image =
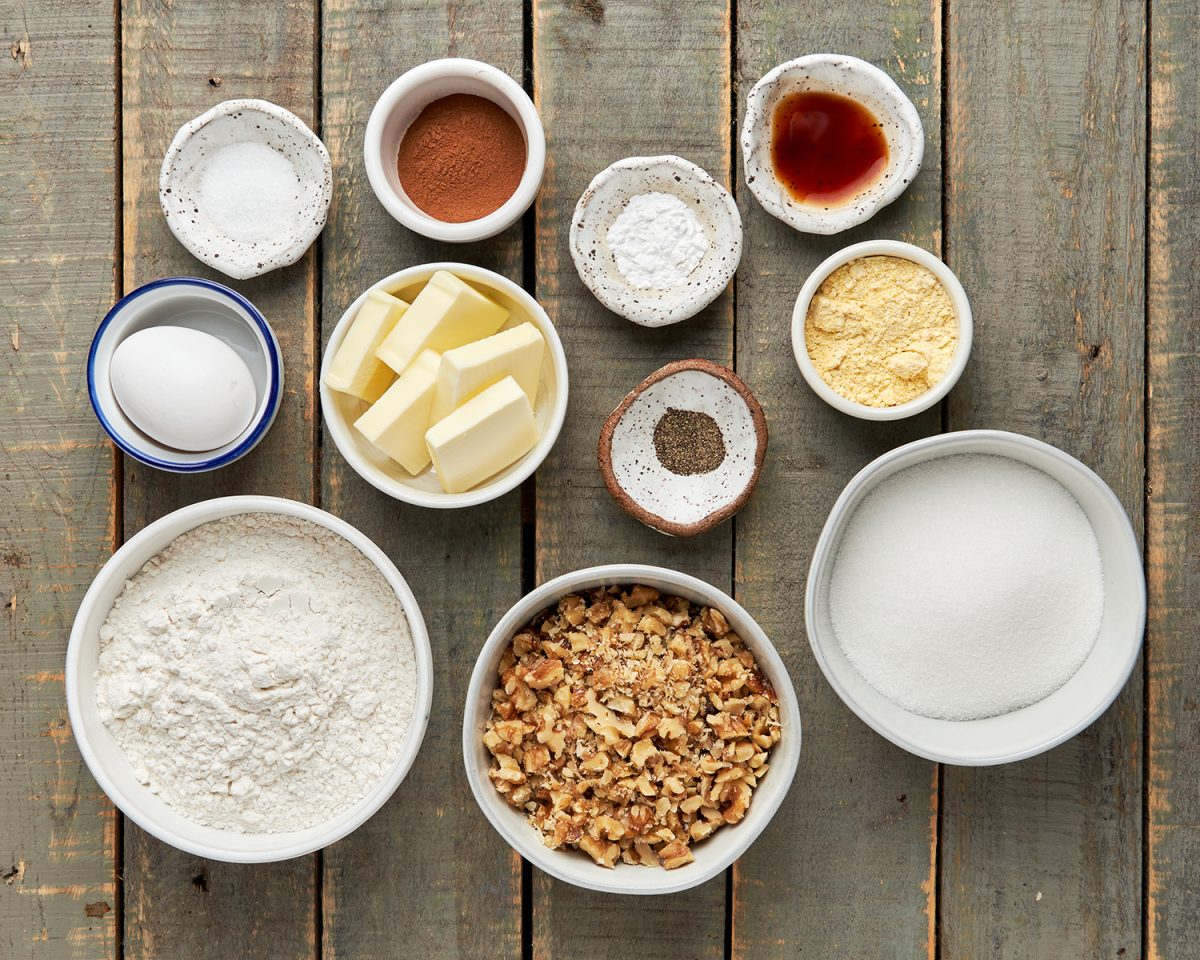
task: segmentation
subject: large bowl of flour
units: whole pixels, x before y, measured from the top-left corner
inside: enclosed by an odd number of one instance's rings
[[[432,657],[424,621],[412,591],[388,557],[363,534],[336,517],[304,503],[271,497],[237,496],[200,502],[167,515],[128,540],[103,567],[84,597],[72,629],[65,672],[69,716],[79,748],[96,781],[126,816],[164,842],[198,856],[232,862],[267,862],[304,855],[344,837],[378,810],[404,779],[422,743],[432,699]]]
[[[816,660],[838,695],[862,720],[898,746],[927,759],[959,765],[987,765],[1015,761],[1046,751],[1085,729],[1107,709],[1126,684],[1140,651],[1146,615],[1146,591],[1140,549],[1124,507],[1103,480],[1081,462],[1049,444],[1007,431],[971,430],[933,436],[896,448],[873,461],[851,480],[833,507],[813,554],[806,591],[806,626]]]

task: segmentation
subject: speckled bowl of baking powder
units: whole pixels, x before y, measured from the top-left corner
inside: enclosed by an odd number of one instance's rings
[[[680,157],[669,155],[650,157],[632,157],[617,161],[596,176],[578,201],[570,226],[570,251],[580,278],[605,307],[639,325],[655,327],[676,323],[694,315],[714,301],[727,286],[737,270],[742,250],[742,223],[737,207],[729,192],[702,168]],[[609,230],[632,199],[647,194],[666,194],[682,201],[699,222],[707,240],[707,248],[683,283],[665,288],[635,286],[621,272],[608,242]]]
[[[265,100],[238,99],[221,102],[180,128],[164,156],[159,179],[160,201],[169,229],[186,249],[201,261],[235,279],[247,279],[296,262],[312,244],[325,226],[332,195],[332,165],[324,144],[300,118],[284,108]]]
[[[196,856],[229,862],[271,862],[305,855],[341,839],[366,821],[388,800],[407,774],[422,743],[430,711],[432,692],[432,658],[428,634],[416,598],[395,566],[372,541],[344,521],[320,509],[296,501],[264,496],[236,496],[199,502],[166,515],[129,539],[101,569],[85,595],[72,626],[65,667],[67,706],[73,733],[82,755],[97,783],[124,814],[156,838]],[[259,513],[276,514],[314,523],[345,539],[372,563],[395,592],[409,625],[416,671],[413,710],[392,767],[356,802],[328,820],[304,829],[278,833],[248,833],[202,825],[178,813],[139,781],[127,756],[101,719],[97,699],[97,670],[100,648],[99,632],[126,583],[178,537],[206,523],[226,517]]]
[[[836,502],[821,533],[811,561],[805,599],[806,628],[816,660],[836,693],[865,723],[903,749],[932,761],[974,766],[1013,762],[1047,751],[1085,729],[1105,711],[1125,686],[1141,649],[1146,613],[1146,592],[1141,553],[1130,520],[1115,494],[1094,471],[1058,448],[1027,436],[995,430],[973,430],[937,435],[898,447],[870,463],[851,480]],[[961,454],[1001,456],[1032,467],[1058,482],[1079,504],[1096,537],[1102,570],[1104,594],[1099,632],[1083,663],[1066,682],[1036,702],[1000,715],[968,720],[937,719],[907,710],[876,690],[849,660],[836,635],[831,616],[830,585],[841,542],[852,517],[867,496],[883,482],[906,468]]]

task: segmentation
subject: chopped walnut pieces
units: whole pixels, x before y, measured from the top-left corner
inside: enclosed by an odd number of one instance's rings
[[[523,679],[530,688],[536,690],[544,689],[555,684],[563,678],[564,674],[563,660],[555,658],[547,658],[537,662],[535,666],[524,675]]]
[[[622,862],[674,869],[693,861],[690,845],[745,817],[753,790],[768,768],[768,753],[780,737],[777,699],[751,654],[720,612],[637,585],[566,596],[517,634],[501,658],[483,743],[494,757],[489,777],[511,805],[523,811],[551,848],[575,847],[606,868]]]

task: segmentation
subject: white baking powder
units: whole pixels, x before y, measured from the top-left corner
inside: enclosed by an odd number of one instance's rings
[[[202,214],[222,233],[236,241],[253,243],[290,238],[301,215],[305,204],[300,177],[292,164],[283,154],[262,143],[247,141],[232,143],[215,152],[202,171],[199,194]]]
[[[179,537],[127,583],[101,629],[96,691],[99,713],[143,784],[184,817],[205,825],[245,832],[285,832],[318,824],[350,807],[387,773],[398,756],[414,707],[416,670],[413,644],[402,606],[378,568],[350,543],[317,523],[261,512],[209,522]]]
[[[710,246],[703,227],[696,215],[680,198],[669,193],[652,192],[632,197],[607,231],[607,242],[620,273],[630,285],[639,288],[669,289],[683,285],[702,260]]]
[[[858,506],[846,528],[831,575],[829,598],[833,629],[848,659],[869,683],[895,704],[928,717],[962,720],[999,715],[1036,702],[1059,688],[1076,672],[1093,647],[1100,627],[1104,595],[1101,562],[1096,537],[1081,507],[1065,488],[1045,473],[1006,457],[958,454],[908,468],[881,482]]]

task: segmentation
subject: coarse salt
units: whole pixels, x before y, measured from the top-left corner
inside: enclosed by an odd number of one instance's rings
[[[1104,601],[1103,576],[1097,538],[1081,506],[1062,485],[1045,473],[1010,458],[988,455],[953,455],[908,468],[884,480],[858,505],[845,529],[830,577],[829,600],[833,630],[849,661],[874,688],[897,705],[927,717],[956,720],[978,719],[1007,713],[1043,699],[1070,680],[1089,654],[1099,633]]]
[[[607,242],[621,276],[632,286],[645,289],[668,289],[683,285],[708,252],[709,243],[703,227],[696,215],[679,197],[663,192],[651,192],[631,197],[607,231]]]
[[[246,141],[229,144],[214,153],[203,170],[200,185],[201,213],[223,234],[235,241],[251,243],[288,239],[293,234],[295,224],[303,215],[304,200],[301,181],[291,162],[279,152],[262,143]]]

